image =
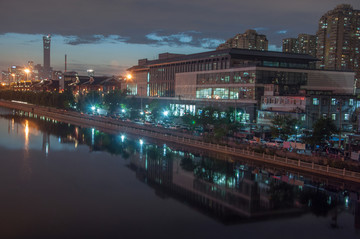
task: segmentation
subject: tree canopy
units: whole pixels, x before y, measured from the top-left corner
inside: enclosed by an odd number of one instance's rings
[[[271,130],[273,138],[274,137],[279,137],[284,140],[288,139],[290,135],[296,134],[297,132],[296,126],[298,125],[298,120],[289,116],[286,116],[279,115],[275,116],[271,122],[272,122]]]
[[[330,118],[321,118],[317,120],[313,126],[313,130],[312,135],[310,135],[305,138],[305,142],[312,145],[321,145],[325,144],[326,141],[330,139],[331,135],[338,133],[337,127],[336,126]]]

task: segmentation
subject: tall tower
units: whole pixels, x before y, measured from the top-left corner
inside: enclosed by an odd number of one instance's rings
[[[319,28],[317,32],[317,57],[320,61],[317,63],[319,67],[323,69],[344,70],[351,70],[356,71],[358,80],[360,77],[360,72],[359,68],[360,60],[360,10],[354,10],[352,6],[347,4],[337,5],[336,8],[328,12],[320,18],[319,24]]]
[[[44,56],[43,60],[44,60],[43,64],[45,73],[46,72],[50,72],[50,51],[51,35],[46,35],[48,36],[43,36],[43,42]]]

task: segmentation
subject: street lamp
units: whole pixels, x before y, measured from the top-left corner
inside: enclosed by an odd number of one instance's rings
[[[295,144],[294,146],[296,151],[297,146],[296,143],[297,145],[297,140],[298,130],[298,126],[295,126],[296,131]]]
[[[26,83],[28,80],[28,76],[30,72],[30,70],[26,68],[27,69],[24,69],[25,74],[26,72]]]

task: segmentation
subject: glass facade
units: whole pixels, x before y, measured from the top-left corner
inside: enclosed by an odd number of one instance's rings
[[[256,73],[256,83],[263,84],[273,84],[277,86],[276,88],[280,95],[285,95],[296,94],[299,92],[301,84],[302,85],[307,85],[308,75],[307,73],[297,72],[274,71],[262,70],[257,70]]]
[[[201,88],[197,88],[196,91],[196,98],[199,99],[250,99],[254,99],[255,97],[255,87],[254,87],[248,86],[250,87],[227,87],[219,88],[215,87]]]
[[[255,82],[256,76],[256,72],[254,71],[238,71],[234,72],[212,73],[198,74],[197,77],[197,85],[212,84],[231,84],[235,83],[244,84],[254,84]]]
[[[183,104],[170,104],[170,108],[174,116],[183,116],[184,114],[188,114],[195,115],[196,111],[196,107],[195,105]]]

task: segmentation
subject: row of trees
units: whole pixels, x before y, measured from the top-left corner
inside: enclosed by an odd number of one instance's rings
[[[193,115],[188,114],[182,117],[183,123],[187,125],[192,131],[197,127],[202,127],[204,133],[204,137],[212,141],[219,142],[227,139],[226,135],[232,135],[243,127],[243,125],[235,120],[235,115],[236,111],[231,107],[224,111],[217,109],[213,107],[205,107],[197,113]]]
[[[302,140],[306,143],[313,146],[318,145],[322,145],[326,144],[326,142],[330,140],[331,136],[338,133],[336,126],[330,118],[319,118],[313,126],[312,133],[307,133]],[[273,137],[279,137],[286,141],[291,135],[298,134],[298,129],[301,128],[301,123],[296,119],[292,118],[288,116],[275,116],[272,122],[271,130]]]
[[[15,100],[22,101],[33,104],[52,107],[67,109],[72,107],[75,103],[75,99],[71,91],[64,91],[63,93],[53,92],[42,92],[24,91],[2,90],[0,90],[0,99],[9,100]]]
[[[86,112],[90,112],[92,107],[102,108],[106,109],[109,114],[112,114],[120,109],[126,109],[128,118],[135,118],[139,117],[139,111],[142,106],[137,98],[131,97],[127,97],[127,92],[118,90],[105,94],[95,91],[90,92],[86,94],[80,94],[76,99],[70,90],[62,93],[54,92],[40,92],[24,91],[0,90],[0,99],[24,101],[33,104],[66,109],[75,108],[80,111]],[[226,135],[232,135],[244,126],[235,120],[235,115],[236,111],[231,107],[224,111],[210,106],[202,109],[195,115],[188,114],[182,117],[182,121],[192,130],[199,126],[203,128],[204,136],[214,141],[222,141],[227,139]],[[330,139],[331,135],[338,133],[337,129],[333,122],[328,118],[321,118],[314,124],[312,134],[306,135],[303,139],[307,144],[314,145],[321,145]],[[272,121],[271,130],[273,137],[279,137],[284,140],[288,140],[289,136],[298,133],[298,128],[301,128],[301,122],[293,118],[286,116],[276,116]],[[167,106],[160,104],[158,100],[154,100],[147,106],[147,110],[151,113],[149,117],[155,122],[162,118],[164,110],[167,110]]]

